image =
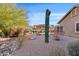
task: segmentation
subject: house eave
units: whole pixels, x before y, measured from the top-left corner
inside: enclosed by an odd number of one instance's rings
[[[76,6],[72,8],[62,17],[64,18],[61,18],[57,24],[60,24],[70,13],[73,9],[77,7],[78,6]]]

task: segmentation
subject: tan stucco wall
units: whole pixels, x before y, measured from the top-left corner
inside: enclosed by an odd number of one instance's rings
[[[60,24],[62,26],[63,26],[64,35],[76,37],[79,37],[79,33],[76,33],[75,30],[75,22],[79,22],[79,15],[73,16],[71,16],[71,12]]]

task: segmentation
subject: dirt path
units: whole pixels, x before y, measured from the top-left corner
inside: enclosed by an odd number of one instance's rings
[[[44,42],[44,36],[37,36],[37,38],[33,40],[26,40],[23,42],[23,46],[18,50],[16,51],[15,55],[18,56],[49,56],[52,50],[53,46],[53,45],[57,45],[60,46],[65,49],[66,48],[68,43],[72,41],[73,41],[73,39],[69,37],[62,37],[60,41],[55,41],[52,36],[50,36],[50,40],[48,44]]]

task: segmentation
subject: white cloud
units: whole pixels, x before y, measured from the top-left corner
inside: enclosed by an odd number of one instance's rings
[[[31,13],[29,16],[29,18],[30,24],[34,25],[32,24],[41,24],[45,22],[45,13],[40,13],[42,12],[38,13]],[[54,22],[55,22],[55,23],[63,17],[64,14],[65,16],[65,13],[51,13],[50,18],[51,21],[52,19],[51,23]]]
[[[62,16],[66,13],[52,13],[51,16]]]
[[[51,12],[50,17],[62,16],[66,13],[52,13]],[[32,13],[31,15],[35,17],[41,16],[45,16],[45,13],[40,13],[42,12],[38,13]]]

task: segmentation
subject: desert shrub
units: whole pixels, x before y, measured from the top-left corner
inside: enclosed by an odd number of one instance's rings
[[[55,46],[52,47],[50,54],[52,56],[65,56],[65,52],[63,47],[60,47],[55,45]]]
[[[69,55],[74,56],[79,56],[79,41],[75,41],[77,42],[73,42],[68,45],[68,47]]]
[[[22,43],[25,38],[23,35],[20,35],[16,38],[17,48],[20,48],[22,44]]]
[[[4,37],[4,33],[2,32],[0,32],[0,37]]]

